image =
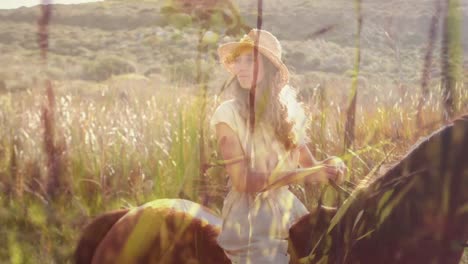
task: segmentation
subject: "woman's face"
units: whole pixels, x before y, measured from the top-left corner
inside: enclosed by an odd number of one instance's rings
[[[254,81],[254,67],[255,67],[253,50],[250,51],[247,51],[242,53],[235,59],[234,64],[234,71],[241,88],[247,89],[251,89],[252,85],[257,86],[264,78],[265,73],[264,72],[264,57],[258,52],[258,63],[257,77]]]

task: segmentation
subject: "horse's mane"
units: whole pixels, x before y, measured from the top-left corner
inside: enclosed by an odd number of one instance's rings
[[[468,158],[468,115],[464,115],[419,141],[397,162],[382,175],[375,177],[370,174],[362,181],[340,208],[332,220],[324,237],[310,254],[312,262],[339,263],[380,263],[384,260],[388,263],[426,263],[443,258],[450,263],[460,257],[461,249],[454,250],[449,246],[468,240],[468,214],[455,213],[468,202],[468,194],[462,188],[467,186]]]

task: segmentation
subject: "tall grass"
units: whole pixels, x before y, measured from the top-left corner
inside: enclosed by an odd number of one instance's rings
[[[80,230],[91,217],[110,209],[138,205],[151,200],[164,197],[183,197],[199,202],[199,118],[200,100],[194,91],[184,87],[148,87],[126,91],[125,95],[107,87],[97,94],[86,96],[76,95],[65,89],[56,89],[55,135],[63,140],[66,159],[62,159],[63,175],[70,183],[70,196],[64,200],[49,200],[46,186],[48,169],[47,153],[42,146],[44,127],[40,117],[43,99],[40,89],[21,94],[8,94],[1,97],[0,162],[0,226],[0,243],[9,246],[0,248],[0,259],[14,263],[45,263],[53,261],[60,263],[68,263]],[[417,139],[414,132],[418,130],[423,135],[441,124],[441,105],[423,109],[424,118],[431,125],[426,128],[416,127],[414,122],[418,101],[415,95],[410,105],[393,105],[382,96],[374,107],[358,107],[356,114],[356,135],[354,151],[344,158],[351,160],[356,164],[353,169],[355,175],[365,175],[394,149],[387,161],[396,161]],[[310,108],[313,127],[310,132],[311,148],[319,159],[329,154],[339,154],[342,148],[343,122],[345,114],[333,99],[338,97],[330,94],[325,110],[326,127],[321,127],[321,112],[314,110],[319,100],[312,98]],[[222,170],[211,170],[207,189],[222,194],[224,174]],[[206,146],[208,153],[215,153],[212,134],[208,132]],[[50,202],[56,203],[53,207],[56,225],[49,224]],[[214,97],[210,96],[207,103],[208,117],[215,106]],[[467,102],[468,94],[463,90],[457,95],[461,102]],[[460,105],[460,111],[468,111],[467,106]],[[317,200],[308,200],[308,206],[312,206]],[[211,206],[219,209],[220,203]],[[208,128],[207,119],[204,124]]]
[[[208,127],[208,118],[200,118],[200,112],[210,115],[216,106],[213,96],[205,97],[207,90],[201,96],[191,87],[168,86],[136,87],[123,91],[102,85],[96,93],[80,95],[67,88],[66,81],[63,89],[54,88],[53,93],[49,92],[49,105],[44,106],[43,88],[34,87],[26,92],[0,95],[0,227],[0,258],[0,262],[15,263],[70,263],[73,250],[81,230],[91,217],[107,210],[138,205],[151,200],[166,197],[181,197],[199,202],[204,192],[222,198],[224,187],[224,171],[215,166],[208,173],[207,180],[200,183],[201,149],[216,160],[216,151],[211,132],[207,131],[206,140],[201,140],[200,131]],[[357,76],[360,58],[359,46],[351,97],[354,102],[353,111],[352,139],[345,144],[343,136],[348,127],[344,124],[349,113],[342,110],[340,96],[324,89],[310,98],[309,104],[312,127],[310,132],[311,148],[317,158],[321,159],[329,155],[339,155],[351,141],[354,147],[343,156],[345,160],[353,164],[352,171],[356,182],[383,162],[387,164],[398,160],[419,137],[443,124],[442,114],[444,107],[440,99],[444,88],[430,83],[424,93],[426,103],[422,107],[417,91],[403,100],[394,100],[385,89],[379,86],[383,92],[374,98],[357,97]],[[453,108],[456,114],[468,111],[468,91],[458,84],[452,94],[457,99]],[[303,187],[299,185],[297,195],[311,208],[322,191],[319,186],[314,192],[315,197],[305,197]],[[47,50],[46,29],[40,28],[40,44]],[[328,190],[323,202],[333,204],[335,192]],[[416,111],[424,121],[424,126],[416,124]],[[207,204],[219,211],[220,203]],[[346,82],[341,87],[349,87]]]
[[[3,248],[0,252],[0,259],[9,259],[16,250],[26,250],[23,257],[33,261],[38,254],[50,256],[47,252],[60,250],[62,246],[68,250],[58,258],[68,257],[79,230],[89,217],[116,207],[134,206],[156,198],[184,196],[189,199],[198,200],[196,194],[198,179],[198,117],[199,101],[179,88],[172,87],[176,92],[167,93],[152,91],[142,94],[128,92],[126,97],[115,98],[112,93],[85,98],[65,92],[56,95],[56,109],[54,135],[64,139],[67,159],[58,161],[65,170],[60,175],[71,182],[69,192],[73,195],[64,200],[47,199],[51,190],[47,188],[49,166],[50,146],[42,149],[44,128],[41,118],[42,98],[39,91],[33,91],[29,94],[11,94],[1,98],[7,107],[2,107],[1,118],[7,121],[2,123],[1,160],[0,174],[2,193],[1,198],[2,208],[2,236],[3,244],[22,245],[11,249]],[[22,240],[15,230],[30,238],[29,231],[34,230],[41,241],[52,235],[51,244],[37,243],[28,239]],[[47,225],[48,212],[50,203],[58,203],[53,208],[61,223],[55,227]],[[26,253],[34,247],[33,254]],[[64,229],[53,231],[57,226]],[[67,243],[56,243],[65,239]]]

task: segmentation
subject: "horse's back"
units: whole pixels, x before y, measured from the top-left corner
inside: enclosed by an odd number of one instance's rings
[[[98,246],[94,255],[92,263],[104,264],[109,263],[187,263],[191,261],[195,263],[222,263],[227,260],[222,249],[217,245],[216,240],[221,222],[220,218],[207,208],[190,201],[179,199],[160,199],[145,204],[131,210],[116,222]]]

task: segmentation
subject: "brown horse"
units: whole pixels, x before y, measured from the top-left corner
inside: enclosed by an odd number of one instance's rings
[[[289,249],[292,263],[458,263],[463,252],[463,247],[468,239],[468,115],[437,131],[415,146],[405,157],[382,176],[356,189],[337,212],[321,207],[298,220],[290,230]],[[230,263],[223,251],[216,242],[221,223],[219,217],[207,208],[190,201],[178,199],[164,199],[154,201],[133,209],[116,211],[104,214],[92,221],[85,229],[75,253],[75,262],[80,264],[89,263]]]
[[[221,219],[209,209],[191,201],[180,199],[163,199],[154,201],[133,209],[118,210],[106,213],[93,220],[84,230],[75,253],[75,263],[79,264],[90,263],[208,263],[230,263],[223,251],[216,242],[216,238],[219,234]],[[332,208],[320,207],[301,219],[301,224],[291,230],[292,238],[296,239],[295,243],[289,245],[302,245],[301,240],[307,241],[309,238],[300,227],[306,227],[308,231],[321,231],[325,230],[336,211]],[[305,252],[305,248],[289,248],[294,263],[298,261],[297,258]]]

